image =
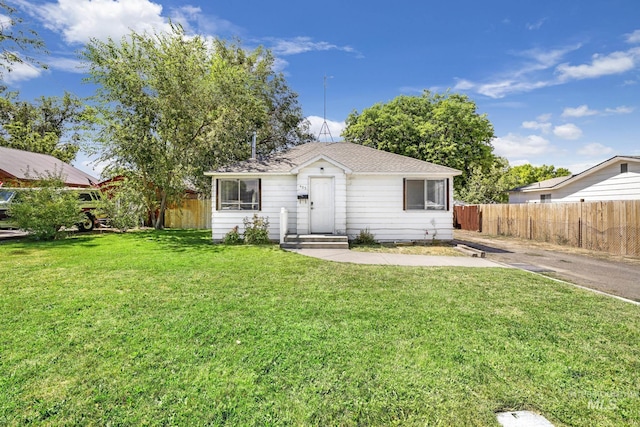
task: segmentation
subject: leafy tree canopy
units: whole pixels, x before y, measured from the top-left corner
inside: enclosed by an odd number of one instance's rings
[[[274,58],[270,52],[261,48],[247,52],[236,42],[230,43],[220,40],[210,41],[200,36],[188,37],[180,26],[173,26],[170,33],[141,34],[134,32],[120,41],[92,39],[81,54],[91,70],[89,80],[99,86],[95,97],[100,113],[99,151],[114,169],[126,169],[134,173],[143,190],[145,202],[157,229],[161,228],[163,215],[168,203],[175,202],[181,197],[188,182],[200,188],[206,188],[205,171],[232,162],[249,158],[251,150],[249,143],[252,132],[257,132],[258,152],[264,153],[311,139],[297,101],[297,95],[289,89],[282,75],[273,71]]]
[[[477,170],[473,173],[466,186],[457,192],[456,197],[468,203],[508,203],[508,190],[537,182],[558,177],[571,175],[570,171],[564,168],[556,168],[551,165],[534,166],[527,164],[511,167],[506,159],[499,158],[489,170],[484,172]]]
[[[61,97],[41,97],[34,102],[22,101],[18,100],[16,92],[9,92],[0,97],[0,145],[12,148],[51,155],[65,162],[70,162],[75,159],[81,143],[86,135],[85,131],[91,126],[93,119],[93,110],[87,107],[76,97],[68,93]]]
[[[15,64],[28,63],[41,67],[46,68],[46,66],[33,58],[29,56],[23,56],[19,52],[44,51],[44,44],[35,31],[31,30],[21,31],[20,26],[22,19],[16,15],[16,9],[10,6],[4,1],[0,1],[0,79],[4,72],[11,72]]]
[[[552,165],[533,166],[529,164],[522,165],[511,167],[504,178],[505,185],[509,187],[507,190],[554,178],[571,175],[571,172],[565,168],[556,168]]]
[[[475,171],[489,171],[496,161],[491,142],[494,136],[493,126],[486,116],[477,112],[476,104],[465,95],[451,93],[439,94],[426,91],[420,96],[408,96],[402,95],[385,104],[379,103],[360,112],[354,111],[347,117],[345,130],[342,135],[346,141],[360,144],[458,169],[464,173],[456,179],[454,187],[458,190],[464,187]]]
[[[508,201],[507,189],[504,183],[504,177],[508,174],[509,166],[507,159],[499,157],[488,171],[483,171],[478,167],[473,170],[470,178],[464,187],[456,190],[455,195],[456,199],[472,204],[499,203],[503,203]]]

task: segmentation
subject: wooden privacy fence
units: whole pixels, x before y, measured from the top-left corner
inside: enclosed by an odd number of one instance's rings
[[[165,214],[164,223],[165,227],[171,228],[192,229],[211,229],[211,199],[184,199],[179,206],[173,206],[166,210]]]
[[[478,205],[477,217],[480,222],[479,230],[486,234],[510,236],[612,253],[618,255],[640,256],[640,200],[612,201],[563,203]]]
[[[475,231],[481,231],[481,214],[479,210],[479,205],[466,205],[464,206],[454,206],[454,224],[455,228],[459,228],[464,230]]]

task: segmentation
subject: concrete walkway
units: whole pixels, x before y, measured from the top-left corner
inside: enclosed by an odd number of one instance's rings
[[[366,252],[353,251],[346,249],[290,249],[289,251],[298,253],[303,255],[322,259],[330,261],[361,264],[411,266],[438,267],[505,267],[504,265],[493,262],[483,258],[460,256],[435,256]]]

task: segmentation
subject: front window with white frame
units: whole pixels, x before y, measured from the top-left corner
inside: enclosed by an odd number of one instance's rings
[[[254,179],[218,179],[218,195],[217,199],[218,203],[218,210],[248,210],[259,211],[261,207],[260,191],[261,187],[260,179],[252,178]]]
[[[434,180],[428,179],[404,179],[404,210],[447,210],[448,179],[442,179]]]

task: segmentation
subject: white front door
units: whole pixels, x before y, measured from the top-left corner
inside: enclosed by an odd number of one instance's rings
[[[310,180],[309,202],[310,214],[310,233],[325,233],[332,234],[334,231],[334,200],[333,177],[312,177]]]

